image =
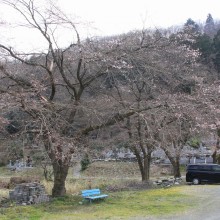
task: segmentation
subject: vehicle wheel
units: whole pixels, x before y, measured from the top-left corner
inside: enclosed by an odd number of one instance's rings
[[[194,178],[192,181],[192,182],[194,185],[198,185],[200,182],[198,178]]]

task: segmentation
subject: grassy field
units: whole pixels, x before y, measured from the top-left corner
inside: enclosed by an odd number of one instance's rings
[[[134,217],[169,215],[171,214],[180,213],[192,208],[196,203],[192,196],[185,193],[185,186],[178,186],[164,189],[160,189],[146,185],[141,185],[140,176],[137,165],[133,163],[117,162],[118,163],[109,162],[107,163],[99,162],[91,165],[88,170],[87,170],[76,179],[73,175],[74,170],[70,170],[69,175],[66,182],[67,196],[59,199],[54,199],[49,203],[39,205],[25,206],[21,206],[11,203],[9,208],[0,208],[0,219],[5,220],[13,219],[22,220],[27,220],[70,219],[86,219],[128,219]],[[107,193],[109,196],[105,201],[95,202],[91,204],[82,204],[82,199],[80,195],[80,190],[90,188],[101,188],[103,192]],[[41,178],[42,172],[40,169],[35,169],[14,173],[4,168],[0,168],[1,173],[0,178],[1,181],[9,181],[11,176],[32,176]],[[52,182],[46,182],[42,180],[42,182],[45,186],[48,193],[51,194]],[[160,169],[154,168],[152,177],[157,179],[160,175]],[[0,198],[8,196],[8,189],[0,189]],[[142,186],[136,188],[132,186]]]
[[[5,220],[13,219],[18,220],[28,219],[29,220],[41,220],[58,219],[62,220],[71,219],[77,220],[78,219],[82,220],[95,219],[128,219],[132,217],[156,216],[169,215],[183,212],[193,207],[195,203],[191,196],[184,194],[184,186],[180,187],[176,187],[164,189],[143,190],[137,191],[125,191],[109,193],[109,197],[105,201],[95,202],[91,204],[81,204],[82,198],[78,195],[65,197],[53,200],[52,202],[41,205],[25,206],[16,206],[12,204],[10,208],[5,209],[1,208],[0,211],[0,219]]]

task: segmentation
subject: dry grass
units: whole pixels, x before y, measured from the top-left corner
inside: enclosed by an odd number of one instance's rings
[[[0,189],[0,199],[3,198],[7,198],[8,197],[9,189]]]
[[[137,163],[133,162],[111,162],[107,161],[109,162],[96,162],[91,164],[85,172],[83,172],[82,176],[96,178],[105,177],[118,178],[125,179],[123,178],[132,179],[139,179],[141,178],[139,168]],[[151,165],[150,176],[154,178],[157,177],[161,176],[161,174],[166,175],[171,174],[171,166],[166,166],[162,167],[157,165]]]
[[[0,219],[4,220],[15,219],[45,220],[54,219],[81,219],[127,219],[131,217],[138,216],[142,217],[149,216],[165,215],[182,212],[192,207],[192,199],[189,201],[190,196],[182,193],[182,187],[176,187],[168,189],[161,189],[143,190],[144,189],[152,188],[151,185],[142,184],[139,170],[136,163],[120,162],[96,162],[91,164],[87,170],[79,175],[75,176],[73,174],[73,168],[69,169],[69,174],[66,181],[67,196],[61,198],[55,199],[50,203],[42,204],[34,206],[17,206],[12,203],[8,209],[0,208]],[[45,187],[48,194],[51,194],[53,183],[43,180],[43,171],[39,168],[34,168],[27,171],[12,172],[4,168],[0,168],[0,181],[9,181],[11,176],[30,176],[35,177],[37,176],[42,178],[41,182]],[[83,189],[88,189],[91,188],[99,188],[110,196],[103,202],[97,203],[90,205],[82,204],[82,198],[79,192]],[[152,165],[151,174],[152,177],[157,178],[164,169]],[[9,189],[2,189],[0,192],[0,200],[4,197],[8,197]],[[137,191],[137,188],[142,190]]]
[[[103,190],[110,190],[114,191],[123,189],[127,188],[132,185],[136,185],[141,182],[141,178],[139,169],[137,163],[131,162],[107,162],[104,161],[100,162],[95,162],[90,165],[86,171],[81,172],[79,176],[74,176],[73,168],[70,168],[68,176],[66,182],[66,186],[67,194],[71,195],[75,195],[79,193],[81,189],[96,188],[100,188]],[[40,168],[36,168],[25,170],[15,172],[1,166],[0,171],[0,181],[9,182],[11,177],[18,176],[27,177],[31,177],[41,179],[41,182],[45,187],[48,194],[51,194],[53,185],[53,182],[48,182],[44,180],[43,175],[43,170]],[[166,168],[161,168],[152,164],[151,169],[151,178],[155,178],[159,177]],[[168,174],[169,172],[167,169],[166,171]]]

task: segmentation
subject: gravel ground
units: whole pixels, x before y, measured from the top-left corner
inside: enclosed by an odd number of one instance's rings
[[[186,192],[188,194],[194,195],[198,195],[198,202],[199,204],[197,208],[188,211],[179,215],[173,216],[154,218],[132,218],[132,220],[220,220],[220,185],[198,185],[196,186],[192,185],[194,186],[189,186]]]

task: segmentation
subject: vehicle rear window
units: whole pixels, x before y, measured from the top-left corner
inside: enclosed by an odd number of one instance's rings
[[[220,166],[213,166],[213,170],[216,171],[220,171]]]
[[[192,170],[197,170],[198,168],[198,166],[196,165],[191,165],[186,168]]]
[[[212,166],[206,165],[190,165],[190,167],[189,165],[187,169],[190,170],[196,170],[207,171],[212,170]],[[219,165],[219,169],[220,171],[220,167]]]
[[[205,171],[207,171],[212,170],[212,166],[200,166],[199,169]]]

